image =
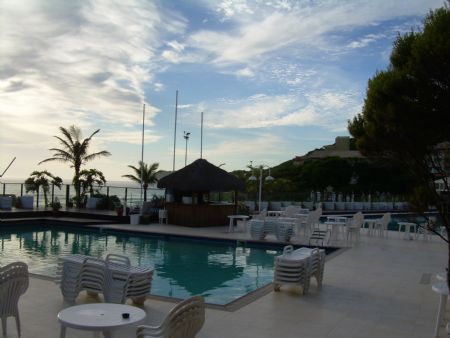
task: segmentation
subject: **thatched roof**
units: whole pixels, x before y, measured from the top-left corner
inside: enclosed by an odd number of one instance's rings
[[[222,191],[243,190],[245,189],[245,183],[237,178],[233,175],[203,159],[199,159],[177,171],[162,178],[157,184],[158,188],[164,188],[171,189],[175,191],[196,192]]]

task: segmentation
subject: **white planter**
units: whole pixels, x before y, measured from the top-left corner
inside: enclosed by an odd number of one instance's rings
[[[133,225],[138,225],[140,220],[140,214],[130,214],[130,224]]]

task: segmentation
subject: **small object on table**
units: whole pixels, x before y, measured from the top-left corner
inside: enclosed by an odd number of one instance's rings
[[[102,331],[105,338],[109,338],[113,337],[113,331],[123,327],[139,323],[144,320],[146,316],[146,312],[139,308],[127,305],[108,303],[93,303],[74,306],[64,309],[58,313],[57,317],[61,325],[61,329],[60,338],[64,338],[66,333],[66,327],[82,330],[94,331],[94,337],[98,337],[99,332]],[[123,316],[128,314],[128,317]]]

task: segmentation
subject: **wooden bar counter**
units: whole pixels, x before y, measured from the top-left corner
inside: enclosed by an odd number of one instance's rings
[[[166,208],[168,212],[168,222],[171,224],[195,227],[218,226],[228,225],[229,223],[227,216],[235,214],[235,204],[207,204],[209,203],[200,204],[166,203]]]

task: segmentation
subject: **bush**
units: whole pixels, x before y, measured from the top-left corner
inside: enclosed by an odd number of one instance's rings
[[[91,196],[93,197],[100,198],[100,200],[97,206],[97,209],[104,210],[115,210],[117,206],[121,204],[121,202],[117,195],[114,195],[108,196],[104,194],[95,194]]]

